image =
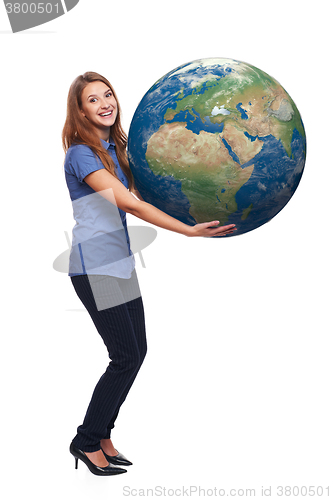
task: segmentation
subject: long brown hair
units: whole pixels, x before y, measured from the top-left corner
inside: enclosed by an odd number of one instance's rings
[[[110,137],[114,140],[116,153],[120,166],[128,178],[129,186],[129,190],[134,189],[134,180],[129,165],[126,151],[127,143],[127,137],[121,125],[120,116],[120,108],[118,99],[113,88],[108,80],[98,73],[92,72],[86,72],[75,79],[71,85],[68,96],[67,105],[67,114],[65,124],[62,133],[62,139],[63,147],[66,153],[71,144],[84,144],[90,147],[95,154],[99,157],[104,166],[110,173],[116,177],[114,162],[109,154],[102,145],[98,136],[89,122],[80,111],[82,104],[82,93],[85,87],[90,83],[96,81],[101,81],[110,88],[117,102],[118,111],[115,122],[110,129]]]

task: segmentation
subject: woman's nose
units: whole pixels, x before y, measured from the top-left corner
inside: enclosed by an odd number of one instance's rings
[[[107,101],[103,99],[101,102],[101,107],[104,108],[109,108],[110,106],[110,105]]]

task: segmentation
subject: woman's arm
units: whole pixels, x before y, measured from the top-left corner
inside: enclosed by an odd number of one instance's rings
[[[235,230],[235,225],[231,225],[218,227],[219,221],[197,224],[193,226],[187,225],[168,215],[154,206],[136,198],[127,189],[120,181],[105,169],[101,169],[91,173],[83,179],[92,189],[124,211],[136,216],[141,219],[160,227],[189,236],[220,236],[231,233]]]

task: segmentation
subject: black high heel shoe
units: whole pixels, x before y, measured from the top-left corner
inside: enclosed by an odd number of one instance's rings
[[[94,464],[89,459],[85,453],[81,450],[71,443],[70,448],[70,452],[75,458],[75,468],[78,469],[78,459],[82,460],[93,474],[103,476],[114,475],[121,474],[127,472],[127,470],[110,464],[105,467],[100,467]]]
[[[111,456],[106,454],[102,448],[101,448],[103,452],[104,455],[109,462],[110,464],[126,466],[132,465],[132,461],[131,463],[125,456],[118,452],[119,453],[115,456]]]

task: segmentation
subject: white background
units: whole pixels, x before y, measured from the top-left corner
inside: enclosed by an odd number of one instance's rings
[[[21,33],[11,34],[4,7],[0,4],[1,84],[1,214],[2,299],[1,376],[2,390],[1,434],[2,488],[9,486],[5,498],[60,499],[122,498],[126,490],[138,495],[142,489],[165,487],[164,495],[178,495],[178,488],[201,487],[209,496],[216,490],[256,488],[256,497],[261,497],[261,487],[272,487],[272,498],[278,498],[276,486],[332,486],[332,467],[332,258],[332,196],[331,123],[332,109],[330,39],[331,21],[326,2],[272,1],[149,1],[82,0],[67,14],[47,24]],[[191,239],[158,228],[157,240],[143,252],[146,268],[135,258],[146,310],[148,356],[122,409],[113,434],[114,445],[134,462],[125,475],[103,478],[92,475],[81,461],[76,472],[68,447],[82,420],[94,386],[109,362],[105,348],[66,275],[53,270],[53,260],[67,248],[64,230],[70,233],[73,226],[71,205],[64,178],[61,135],[69,86],[78,74],[95,70],[110,79],[120,99],[126,132],[140,99],[155,81],[174,68],[197,58],[227,57],[251,63],[276,78],[293,98],[302,115],[307,135],[308,154],[304,174],[297,191],[285,209],[269,223],[248,234],[228,239]],[[144,223],[129,216],[128,225]]]

